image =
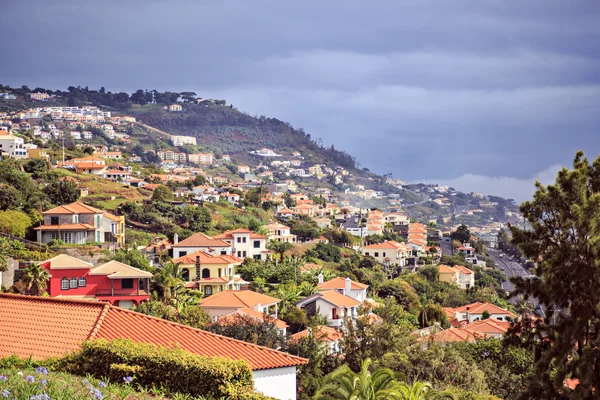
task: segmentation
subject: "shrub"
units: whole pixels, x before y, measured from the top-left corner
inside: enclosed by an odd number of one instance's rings
[[[98,340],[82,343],[82,349],[62,359],[62,368],[69,372],[80,374],[90,374],[98,378],[106,377],[115,382],[121,382],[125,374],[134,374],[134,382],[146,388],[163,386],[166,390],[195,396],[204,396],[218,398],[226,396],[236,399],[251,394],[253,389],[252,370],[247,361],[234,361],[223,358],[209,358],[193,354],[178,348],[156,347],[152,345],[134,342],[130,340]]]

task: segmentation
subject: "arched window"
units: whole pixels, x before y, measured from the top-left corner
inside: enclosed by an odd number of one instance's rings
[[[68,290],[69,288],[69,279],[65,277],[61,279],[61,289],[64,290]]]
[[[203,280],[205,278],[210,278],[210,270],[208,268],[204,268],[202,271],[202,276]]]
[[[212,295],[213,289],[212,291],[212,286],[208,285],[206,286],[204,286],[204,292],[205,296],[207,296]]]
[[[185,282],[189,282],[190,278],[189,277],[190,274],[189,269],[183,269],[182,272],[182,278]]]

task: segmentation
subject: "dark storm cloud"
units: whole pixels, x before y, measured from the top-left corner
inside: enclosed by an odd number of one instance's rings
[[[244,111],[281,118],[357,156],[361,164],[379,172],[391,172],[404,179],[440,178],[449,179],[469,173],[527,179],[555,164],[569,164],[575,150],[581,147],[593,156],[600,150],[598,137],[600,94],[600,7],[596,1],[403,1],[391,0],[370,2],[338,1],[203,1],[37,1],[1,2],[0,48],[5,59],[0,65],[0,82],[62,88],[71,85],[104,86],[113,91],[142,88],[164,90],[193,90],[205,97],[223,97]]]

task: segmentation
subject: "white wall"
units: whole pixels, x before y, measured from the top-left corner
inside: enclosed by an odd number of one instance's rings
[[[255,386],[255,390],[271,397],[282,400],[296,400],[296,367],[285,367],[281,368],[264,370],[259,370],[253,371],[253,378]]]

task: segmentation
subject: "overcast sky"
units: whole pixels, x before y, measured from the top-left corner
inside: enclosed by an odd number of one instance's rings
[[[282,119],[356,156],[362,165],[380,173],[392,172],[396,177],[412,181],[425,179],[454,184],[459,189],[484,191],[522,200],[535,176],[554,176],[557,165],[570,165],[576,150],[582,148],[592,159],[600,151],[600,2],[552,0],[444,1],[395,0],[377,1],[292,1],[212,0],[190,1],[135,0],[103,1],[0,1],[0,83],[64,89],[71,84],[129,92],[138,88],[177,91],[191,90],[203,97],[225,98],[243,111]]]

